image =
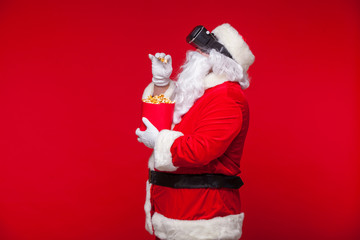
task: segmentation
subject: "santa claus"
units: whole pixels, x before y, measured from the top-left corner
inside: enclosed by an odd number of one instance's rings
[[[249,87],[248,68],[254,61],[254,56],[241,36],[230,24],[223,24],[214,29],[211,33],[202,26],[198,26],[187,36],[187,41],[198,49],[187,53],[186,60],[176,82],[169,79],[172,71],[171,56],[161,53],[149,56],[152,62],[152,83],[145,89],[143,97],[162,94],[175,101],[175,109],[173,117],[173,125],[171,129],[158,131],[148,119],[142,118],[147,128],[145,131],[136,130],[138,140],[154,150],[149,160],[148,165],[150,171],[145,204],[146,220],[146,229],[158,239],[177,240],[212,240],[219,239],[236,240],[241,237],[244,214],[241,210],[239,187],[243,184],[240,175],[240,161],[249,122],[249,109],[243,90]]]

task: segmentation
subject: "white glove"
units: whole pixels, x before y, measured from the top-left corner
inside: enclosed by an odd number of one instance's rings
[[[148,128],[144,131],[141,131],[138,127],[136,130],[136,132],[135,132],[138,137],[138,141],[143,143],[148,147],[153,149],[155,145],[156,140],[158,136],[159,132],[157,129],[147,118],[143,117],[142,120],[145,125]]]
[[[156,53],[155,56],[149,54],[149,57],[152,62],[152,72],[153,76],[152,80],[156,86],[165,86],[169,84],[170,80],[170,76],[172,72],[172,60],[170,55],[165,55],[165,53]],[[166,60],[163,62],[157,58],[163,58]]]

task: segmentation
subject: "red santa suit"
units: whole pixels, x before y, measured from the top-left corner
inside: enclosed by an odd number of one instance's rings
[[[205,78],[205,92],[182,117],[181,121],[170,130],[162,130],[158,135],[153,152],[149,160],[149,169],[160,172],[170,172],[174,174],[221,174],[229,176],[240,176],[240,161],[249,124],[249,111],[248,104],[239,82],[228,81],[227,76],[210,73]],[[239,189],[223,188],[199,188],[195,189],[179,188],[173,188],[152,184],[148,181],[145,207],[146,217],[146,229],[160,239],[175,240],[208,240],[219,239],[236,240],[241,237],[244,214],[241,210],[240,196]],[[151,95],[153,90],[153,82],[144,91],[143,97]],[[169,97],[176,86],[172,81],[165,95]]]
[[[249,113],[247,101],[238,82],[228,82],[225,77],[209,74],[205,79],[206,90],[203,96],[197,100],[190,110],[184,115],[180,123],[171,130],[161,130],[156,142],[154,150],[149,162],[150,169],[178,174],[202,174],[207,173],[234,176],[240,176],[240,162],[249,121]],[[148,216],[147,230],[152,233],[151,224],[155,232],[155,235],[162,239],[239,239],[241,235],[241,228],[244,215],[241,211],[239,189],[230,189],[226,188],[220,189],[207,188],[199,189],[178,189],[148,184],[148,201],[145,206]]]

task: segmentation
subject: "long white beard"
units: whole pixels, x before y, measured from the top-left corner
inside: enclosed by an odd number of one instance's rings
[[[175,109],[173,117],[173,122],[176,124],[180,122],[182,117],[204,93],[205,89],[205,84],[204,79],[208,73],[212,70],[215,75],[226,75],[229,81],[237,81],[241,85],[242,89],[246,89],[249,85],[249,80],[246,73],[245,74],[241,66],[232,59],[225,56],[215,50],[211,50],[209,56],[207,57],[195,51],[188,51],[186,57],[186,63],[181,67],[182,71],[179,75],[176,83],[175,100]]]
[[[173,117],[173,122],[176,124],[181,121],[181,116],[187,112],[193,105],[196,100],[202,96],[205,90],[203,80],[208,73],[211,69],[210,59],[195,51],[188,51],[186,55],[186,60],[185,64],[181,67],[182,71],[179,75],[176,83],[175,100],[175,109]]]

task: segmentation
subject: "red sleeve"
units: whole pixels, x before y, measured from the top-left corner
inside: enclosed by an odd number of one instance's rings
[[[179,167],[186,167],[203,166],[222,155],[236,136],[237,136],[241,129],[242,121],[242,117],[241,104],[237,101],[229,97],[225,95],[217,96],[212,99],[202,112],[200,120],[195,124],[197,125],[194,132],[180,137],[176,139],[170,149],[174,166]]]

